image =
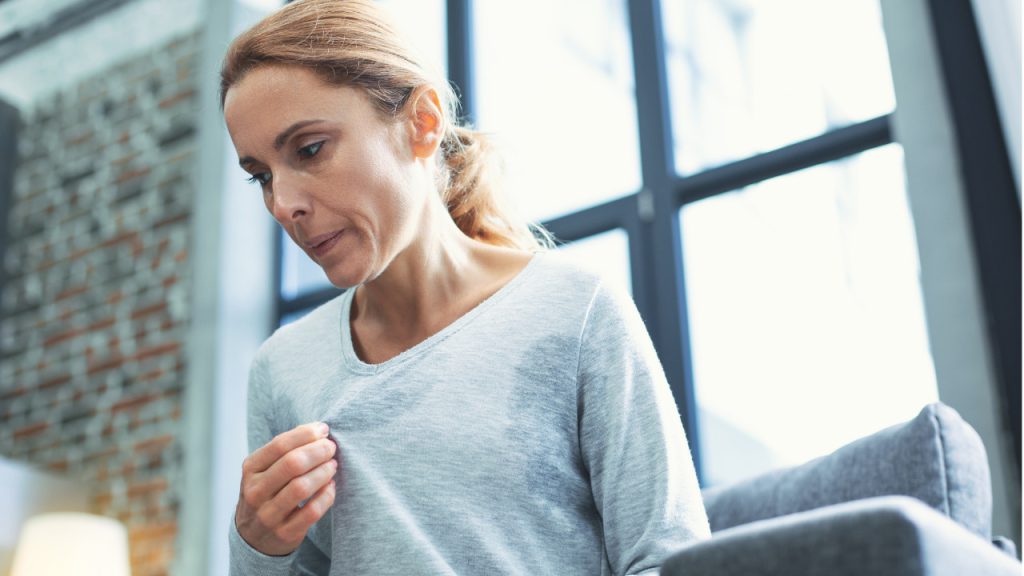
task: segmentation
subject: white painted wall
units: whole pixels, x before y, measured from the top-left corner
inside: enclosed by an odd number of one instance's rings
[[[894,120],[895,139],[903,145],[907,176],[907,189],[914,221],[919,252],[921,283],[932,355],[934,360],[940,400],[954,408],[977,430],[987,448],[992,476],[994,532],[1020,541],[1020,481],[1017,475],[1011,440],[1004,427],[999,390],[992,360],[965,202],[964,184],[960,178],[954,130],[944,89],[926,0],[881,0],[897,102]]]
[[[1022,23],[1021,0],[972,0],[974,10],[993,85],[997,105],[1017,182],[1018,198],[1021,192],[1021,141],[1022,119],[1021,113],[1022,65],[1021,27]]]
[[[275,6],[263,0],[236,1],[206,0],[203,47],[199,68],[200,74],[199,165],[196,171],[193,223],[193,319],[189,341],[189,370],[186,403],[187,424],[186,449],[187,498],[183,502],[183,516],[179,524],[179,555],[172,573],[179,576],[228,574],[227,538],[238,496],[242,461],[247,456],[246,407],[248,371],[255,352],[270,333],[274,292],[273,244],[275,225],[266,210],[258,191],[246,182],[225,127],[219,105],[219,68],[229,41]]]

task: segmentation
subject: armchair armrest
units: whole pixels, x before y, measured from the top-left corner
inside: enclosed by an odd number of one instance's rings
[[[913,498],[897,496],[887,496],[850,502],[751,523],[716,532],[712,538],[689,546],[672,556],[662,567],[662,576],[815,576],[826,574],[833,576],[1020,576],[1021,565],[987,541]]]

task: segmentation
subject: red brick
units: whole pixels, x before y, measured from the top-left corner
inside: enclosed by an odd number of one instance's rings
[[[8,390],[0,391],[0,400],[8,401],[12,399],[23,395],[27,392],[27,388],[23,386],[18,386]]]
[[[169,216],[159,220],[152,225],[152,229],[158,229],[168,225],[170,225],[186,221],[189,219],[190,215],[187,213],[180,214]]]
[[[102,372],[121,367],[124,364],[125,360],[121,355],[113,355],[103,362],[95,363],[90,363],[86,373],[89,375],[93,375]]]
[[[68,257],[68,261],[74,261],[90,253],[93,250],[90,246],[85,248],[81,248],[72,252]]]
[[[80,329],[73,328],[53,335],[44,340],[43,347],[48,348],[60,343],[74,338],[85,332]],[[67,322],[73,314],[73,312],[69,310],[65,310],[61,315],[62,322]]]
[[[116,167],[119,167],[124,164],[137,157],[139,153],[133,153],[128,155],[118,158],[112,161],[111,164]]]
[[[108,248],[124,242],[135,241],[138,239],[138,232],[123,232],[101,243],[98,247],[101,248]]]
[[[48,380],[42,383],[37,387],[40,389],[47,389],[55,387],[64,385],[71,381],[71,377],[68,373]]]
[[[92,139],[93,135],[93,131],[87,131],[75,137],[71,138],[66,141],[67,145],[71,146],[75,146],[86,142]]]
[[[119,450],[115,445],[102,450],[85,456],[85,461],[89,463],[106,460],[118,454]]]
[[[189,98],[193,95],[195,91],[191,89],[185,90],[162,100],[159,104],[159,108],[168,108],[173,106],[179,102]]]
[[[62,473],[67,471],[68,467],[68,463],[66,459],[62,459],[50,462],[46,464],[47,468],[53,471]]]
[[[176,342],[172,342],[149,347],[137,352],[134,357],[137,360],[141,360],[176,353],[180,350],[180,343]]]
[[[177,524],[174,520],[169,522],[152,523],[132,528],[129,531],[129,540],[133,543],[149,541],[156,539],[164,539],[176,537],[177,531]]]
[[[160,398],[160,394],[148,393],[123,399],[113,405],[110,410],[114,413],[117,413],[122,411],[138,409],[142,406]]]
[[[112,316],[95,322],[86,327],[86,331],[91,332],[101,330],[112,327],[116,321]]]
[[[101,511],[105,510],[112,503],[113,499],[113,495],[108,491],[106,492],[102,492],[97,494],[93,499],[94,506]]]
[[[165,371],[159,368],[140,375],[135,378],[135,381],[142,383],[149,382],[157,379],[164,375]]]
[[[166,479],[161,478],[144,482],[132,483],[129,486],[127,492],[129,498],[135,498],[150,494],[165,492],[169,484]]]
[[[149,167],[132,170],[128,170],[119,174],[115,181],[115,183],[119,184],[145,176],[149,174],[150,170]]]
[[[87,286],[80,286],[71,288],[65,290],[56,295],[55,300],[59,301],[79,295],[84,293],[88,291],[89,287]]]
[[[131,319],[135,320],[149,315],[158,313],[166,310],[167,304],[163,302],[137,309],[131,313]]]
[[[142,441],[135,444],[134,449],[136,453],[140,453],[159,452],[165,448],[174,441],[174,436],[169,434]]]
[[[118,476],[127,479],[133,478],[135,473],[136,467],[134,462],[128,462],[122,465],[120,469],[116,471]]]
[[[16,441],[34,436],[46,430],[50,425],[46,422],[40,422],[26,426],[25,426],[14,431],[14,438]]]
[[[108,304],[115,304],[121,301],[124,297],[123,291],[119,289],[112,291],[108,296],[106,300]]]

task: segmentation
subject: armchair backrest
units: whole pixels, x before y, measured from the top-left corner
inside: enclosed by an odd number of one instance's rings
[[[795,467],[777,470],[729,486],[708,488],[703,493],[712,531],[751,522],[853,500],[886,495],[903,495],[913,497],[936,509],[987,540],[991,539],[992,496],[988,464],[984,445],[975,430],[953,409],[940,403],[927,405],[912,421],[890,427],[844,446],[832,453]]]

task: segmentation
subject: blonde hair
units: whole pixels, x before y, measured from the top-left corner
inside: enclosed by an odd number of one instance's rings
[[[411,93],[419,86],[429,85],[437,89],[445,114],[445,127],[441,147],[439,194],[455,224],[467,236],[490,244],[537,251],[552,245],[550,235],[542,228],[522,220],[504,203],[499,190],[501,166],[494,147],[482,133],[460,125],[455,121],[458,101],[449,84],[435,71],[430,71],[394,30],[373,0],[298,0],[270,15],[235,39],[229,47],[221,69],[220,97],[222,107],[228,90],[249,72],[263,65],[276,64],[301,66],[311,70],[329,84],[362,88],[384,118],[397,119]]]

